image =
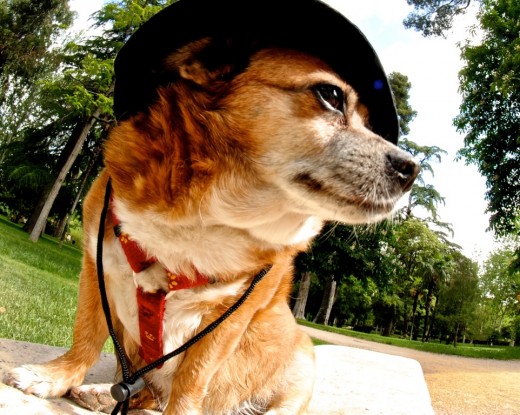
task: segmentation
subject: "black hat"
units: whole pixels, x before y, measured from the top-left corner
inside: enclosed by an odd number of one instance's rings
[[[179,0],[158,13],[136,31],[120,51],[115,62],[116,82],[114,96],[114,109],[117,119],[121,120],[145,109],[156,99],[156,88],[164,83],[161,70],[164,59],[175,50],[190,42],[205,37],[234,35],[265,40],[271,46],[288,47],[317,55],[357,90],[362,103],[369,109],[369,122],[373,131],[389,141],[396,143],[399,133],[399,125],[394,101],[385,72],[373,48],[358,28],[338,12],[319,0]]]

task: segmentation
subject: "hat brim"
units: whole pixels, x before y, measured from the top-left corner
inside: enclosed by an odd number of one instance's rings
[[[119,52],[115,62],[116,85],[114,95],[114,109],[117,120],[121,120],[146,109],[155,100],[157,88],[160,84],[159,75],[165,57],[177,49],[195,40],[210,36],[223,36],[232,34],[242,36],[260,37],[272,45],[287,47],[307,52],[318,56],[334,69],[341,77],[355,88],[363,104],[368,108],[370,125],[373,131],[387,140],[396,143],[399,135],[399,124],[393,96],[385,73],[376,53],[362,32],[340,13],[318,0],[261,0],[257,1],[233,0],[179,0],[158,13],[136,31]]]

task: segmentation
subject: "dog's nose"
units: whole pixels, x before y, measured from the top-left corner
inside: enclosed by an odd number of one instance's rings
[[[402,151],[395,151],[395,150],[387,153],[386,155],[388,166],[392,173],[397,175],[398,180],[404,192],[410,190],[414,181],[418,174],[420,169],[418,163],[408,154]]]

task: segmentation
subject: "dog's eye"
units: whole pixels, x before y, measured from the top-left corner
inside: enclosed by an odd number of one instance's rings
[[[327,84],[320,84],[313,88],[315,94],[320,101],[326,108],[339,111],[343,113],[345,104],[345,98],[342,90],[338,87],[333,85]]]

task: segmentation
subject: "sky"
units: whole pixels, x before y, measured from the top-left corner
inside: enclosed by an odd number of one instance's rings
[[[496,246],[491,233],[487,232],[489,217],[485,212],[487,204],[485,200],[485,180],[474,165],[467,166],[463,161],[455,161],[457,151],[463,147],[463,135],[457,132],[453,124],[453,118],[457,116],[461,98],[458,92],[458,73],[463,65],[457,44],[469,37],[469,26],[476,23],[475,10],[471,10],[467,15],[457,18],[453,30],[444,38],[427,39],[413,30],[404,28],[402,22],[412,9],[404,0],[324,0],[339,11],[361,29],[376,51],[387,74],[396,71],[408,76],[412,86],[410,92],[410,105],[419,114],[410,125],[409,139],[421,145],[436,146],[447,151],[441,162],[433,164],[434,178],[427,174],[424,181],[433,185],[445,200],[445,205],[438,205],[439,220],[452,224],[454,232],[453,241],[461,246],[464,254],[481,263]],[[90,15],[102,6],[104,0],[71,0],[70,7],[79,14],[75,24],[76,30],[88,30]]]

